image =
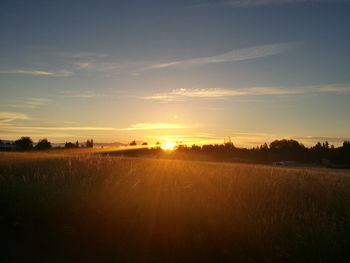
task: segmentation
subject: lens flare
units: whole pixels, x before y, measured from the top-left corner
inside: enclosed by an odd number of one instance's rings
[[[161,147],[164,151],[165,150],[171,151],[175,149],[176,145],[174,142],[167,142],[163,144],[162,143]]]

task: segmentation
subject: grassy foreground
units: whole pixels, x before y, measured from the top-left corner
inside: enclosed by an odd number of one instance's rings
[[[34,158],[12,155],[7,159],[2,154],[0,164],[0,198],[1,262],[234,262],[350,262],[350,176],[349,172],[320,169],[291,169],[265,166],[182,161],[89,156],[72,157],[56,156]]]

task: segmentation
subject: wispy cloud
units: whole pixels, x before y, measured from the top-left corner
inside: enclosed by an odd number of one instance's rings
[[[61,92],[62,96],[70,98],[74,98],[91,99],[96,98],[102,96],[101,94],[98,94],[94,92],[90,91],[76,91],[66,90]]]
[[[0,112],[0,123],[9,122],[17,120],[28,120],[31,118],[27,115],[22,113],[12,112]]]
[[[188,128],[187,126],[179,124],[173,123],[164,123],[158,122],[160,123],[139,123],[133,124],[129,127],[120,129],[121,130],[151,130],[168,129],[181,129]]]
[[[106,73],[108,76],[113,75],[117,75],[123,73],[130,74],[136,76],[139,74],[140,68],[145,68],[145,65],[149,65],[151,63],[147,61],[114,61],[109,58],[108,60],[104,59],[98,59],[92,58],[94,59],[80,59],[71,63],[77,70],[81,70],[102,73]]]
[[[0,112],[0,128],[3,129],[17,131],[15,130],[44,131],[48,130],[59,131],[122,131],[145,130],[152,130],[175,129],[183,129],[188,127],[184,125],[173,123],[139,123],[133,124],[129,127],[125,128],[103,127],[93,126],[69,126],[47,125],[27,125],[6,123],[15,120],[25,120],[30,118],[23,114],[18,113],[4,112]]]
[[[31,125],[21,124],[9,123],[9,121],[18,120],[25,120],[30,118],[25,115],[18,114],[0,113],[0,132],[1,136],[6,138],[13,139],[17,136],[28,136],[35,137],[60,138],[76,138],[87,132],[91,135],[93,133],[100,132],[104,133],[109,131],[116,132],[118,129],[111,127],[86,126],[60,125]]]
[[[253,95],[257,96],[266,95],[291,95],[295,94],[316,93],[350,93],[350,85],[344,85],[334,84],[332,85],[322,85],[308,86],[296,88],[276,87],[256,87],[236,89],[221,89],[217,88],[209,89],[176,89],[171,91],[167,93],[160,93],[149,96],[140,97],[143,99],[159,101],[161,102],[182,101],[194,99],[219,99],[236,96]]]
[[[1,129],[0,131],[1,137],[11,139],[16,139],[21,136],[37,137],[38,136],[46,138],[61,137],[61,138],[74,137],[76,138],[78,136],[64,132],[47,131],[43,130],[42,131],[38,130],[17,130],[5,129]]]
[[[232,50],[218,55],[212,56],[195,58],[173,61],[169,61],[158,63],[147,61],[115,61],[111,58],[97,57],[76,57],[76,60],[69,63],[72,65],[78,70],[83,70],[116,74],[123,73],[129,73],[136,76],[145,71],[169,68],[174,67],[184,67],[182,68],[197,66],[201,66],[209,64],[224,63],[247,60],[252,59],[270,56],[282,53],[294,48],[301,44],[301,42],[289,42],[285,43],[279,43],[256,46]]]
[[[91,69],[93,67],[94,63],[93,61],[79,61],[77,62],[73,62],[72,64],[78,68],[81,69]]]
[[[72,64],[79,69],[86,70],[91,70],[99,72],[108,72],[113,71],[118,72],[122,69],[124,68],[120,63],[103,61],[98,61],[94,59],[92,60],[85,60],[73,62]]]
[[[19,103],[11,105],[12,107],[21,108],[36,108],[36,107],[44,105],[50,102],[51,100],[47,98],[35,97],[30,97],[26,98],[22,101]]]
[[[155,69],[160,69],[172,67],[183,67],[200,66],[208,64],[221,63],[229,62],[240,61],[258,58],[265,57],[282,53],[294,48],[300,44],[300,42],[288,42],[286,43],[281,43],[265,45],[256,46],[245,48],[233,50],[219,55],[182,60],[176,61],[171,61],[162,63],[154,64],[150,66],[145,67],[138,72],[140,72]]]
[[[75,59],[92,58],[96,57],[99,58],[107,57],[108,55],[109,54],[101,53],[92,52],[76,51],[58,51],[54,52],[54,55],[63,57]]]
[[[28,70],[16,69],[14,70],[0,70],[0,74],[7,74],[26,75],[42,76],[59,77],[67,77],[72,75],[73,73],[73,72],[66,70],[62,70],[54,72],[52,71],[34,70]]]
[[[63,131],[61,130],[70,131],[85,131],[83,130],[90,131],[107,131],[118,130],[118,129],[110,127],[105,127],[85,126],[57,126],[31,125],[23,125],[9,124],[5,123],[0,125],[0,128],[14,129],[15,131],[16,129],[23,130],[58,130]]]
[[[335,93],[349,93],[350,91],[350,84],[331,84],[327,85],[317,85],[306,87],[306,90],[310,92],[316,92]]]

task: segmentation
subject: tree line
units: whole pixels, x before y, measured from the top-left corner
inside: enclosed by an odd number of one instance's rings
[[[229,161],[235,161],[254,162],[266,164],[272,163],[284,165],[284,164],[299,163],[305,163],[322,165],[327,166],[341,165],[350,166],[350,142],[346,141],[339,147],[330,146],[328,142],[318,142],[313,146],[307,147],[295,140],[284,139],[280,140],[275,140],[268,145],[267,143],[251,149],[235,147],[231,142],[220,145],[203,145],[202,147],[196,146],[188,147],[182,146],[177,149],[177,152],[185,154],[194,155],[216,161],[220,160]]]
[[[285,165],[302,164],[307,164],[320,165],[329,167],[350,168],[350,141],[344,141],[340,148],[330,144],[326,141],[322,143],[318,142],[314,146],[308,147],[295,140],[289,139],[283,139],[281,140],[275,140],[269,144],[265,143],[259,146],[249,149],[236,147],[230,140],[222,144],[212,144],[199,146],[195,145],[189,146],[179,143],[174,151],[163,151],[159,143],[154,147],[150,148],[148,147],[122,151],[106,153],[107,154],[140,157],[145,156],[159,158],[167,158],[191,160],[213,161],[236,162],[256,163],[267,164]],[[134,140],[130,145],[136,145]]]
[[[275,140],[269,144],[266,143],[252,149],[235,147],[231,140],[222,144],[212,144],[199,146],[197,145],[187,146],[179,142],[175,150],[171,151],[162,150],[159,142],[153,147],[149,147],[146,142],[142,143],[140,148],[128,149],[112,152],[106,152],[105,154],[141,157],[147,156],[151,157],[213,161],[225,161],[229,162],[234,161],[241,162],[270,164],[272,163],[284,165],[285,164],[300,163],[322,165],[332,167],[346,167],[350,168],[350,141],[344,141],[342,145],[338,147],[331,145],[326,141],[322,143],[318,142],[314,146],[308,147],[295,140],[289,139],[284,139],[280,140]],[[31,137],[22,137],[11,144],[12,148],[4,147],[5,144],[0,141],[0,150],[17,150],[21,151],[42,150],[48,150],[53,148],[51,143],[46,139],[41,139],[35,146]],[[55,147],[68,149],[75,148],[91,148],[95,145],[92,138],[85,143],[73,142],[66,142],[63,147]],[[133,146],[137,145],[136,141],[133,141],[128,145]]]
[[[4,151],[7,150],[29,151],[36,150],[49,150],[53,148],[52,143],[47,140],[46,138],[42,139],[39,140],[38,143],[34,144],[33,140],[29,137],[24,136],[17,140],[12,143],[3,143],[0,139],[0,150]],[[93,148],[94,144],[93,139],[89,140],[88,139],[84,145],[84,143],[80,143],[77,141],[74,143],[70,142],[66,142],[63,147],[54,147],[57,148],[64,148],[68,149],[77,148]]]

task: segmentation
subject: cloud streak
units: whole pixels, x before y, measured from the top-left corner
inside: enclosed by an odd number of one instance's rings
[[[148,61],[114,61],[109,58],[108,60],[104,59],[93,59],[80,59],[71,63],[77,70],[82,71],[89,71],[93,72],[106,73],[105,77],[106,76],[117,75],[124,73],[130,74],[135,76],[146,67],[144,66],[152,64]]]
[[[122,131],[145,130],[152,130],[175,129],[183,129],[188,127],[180,124],[174,123],[139,123],[133,124],[126,128],[103,127],[89,126],[58,126],[36,125],[25,125],[4,123],[16,120],[24,120],[31,119],[25,115],[20,113],[6,112],[0,112],[0,128],[4,129],[19,130],[29,130],[33,131],[42,130],[67,131]]]
[[[97,57],[101,58],[106,57],[110,56],[109,55],[104,53],[88,52],[80,51],[59,51],[53,53],[54,55],[68,58],[75,59],[81,59]]]
[[[187,128],[189,127],[180,124],[172,123],[163,123],[159,122],[161,123],[139,123],[133,124],[129,127],[128,128],[120,129],[121,130],[151,130],[168,129],[182,129]]]
[[[229,62],[240,61],[270,56],[282,53],[292,49],[301,44],[300,42],[289,42],[285,43],[281,43],[265,45],[251,47],[233,50],[219,55],[213,56],[196,58],[184,60],[165,62],[151,65],[140,70],[140,72],[150,70],[157,69],[161,69],[173,67],[184,67],[201,66],[209,64],[225,63]]]
[[[14,129],[25,130],[58,130],[63,131],[61,130],[70,131],[82,131],[86,130],[91,131],[95,130],[96,131],[106,131],[117,130],[116,128],[106,127],[83,126],[47,126],[37,125],[39,126],[31,125],[24,125],[6,124],[2,124],[1,123],[0,128]]]
[[[108,72],[113,71],[118,72],[123,69],[123,67],[122,63],[111,62],[103,61],[96,61],[94,58],[93,60],[89,60],[77,61],[72,63],[75,67],[81,70],[91,70],[99,72]]]
[[[20,113],[14,112],[0,112],[0,123],[9,122],[17,120],[28,120],[31,118],[28,115]]]
[[[102,94],[97,94],[91,91],[76,91],[66,90],[61,92],[62,96],[69,98],[75,98],[88,99],[92,99],[103,96]]]
[[[13,70],[0,70],[0,74],[6,74],[25,75],[43,76],[56,77],[67,77],[73,75],[73,72],[67,70],[63,70],[55,72],[50,71],[36,70],[28,70],[17,69]]]
[[[143,99],[163,102],[182,101],[197,99],[221,99],[229,97],[251,95],[255,96],[270,95],[291,95],[295,94],[318,93],[333,93],[337,94],[346,93],[350,93],[350,85],[344,85],[335,84],[331,85],[306,86],[299,88],[271,87],[256,87],[236,89],[176,89],[171,91],[167,93],[160,93],[149,96],[140,97]]]
[[[35,108],[46,104],[50,102],[51,100],[46,98],[34,97],[29,97],[25,99],[23,99],[25,100],[18,104],[15,104],[11,105],[12,107],[21,108]]]
[[[196,67],[210,64],[225,63],[260,58],[275,55],[286,52],[300,45],[302,42],[287,42],[285,43],[279,43],[256,46],[232,50],[218,55],[212,56],[195,58],[173,61],[168,61],[160,63],[154,63],[147,61],[119,61],[117,62],[108,60],[95,58],[83,58],[70,63],[78,70],[101,72],[107,72],[116,74],[128,72],[134,76],[136,76],[142,72],[176,67],[181,68]]]

